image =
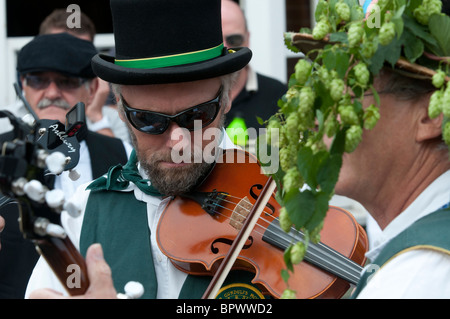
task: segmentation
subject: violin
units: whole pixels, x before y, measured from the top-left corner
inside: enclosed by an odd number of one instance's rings
[[[254,156],[240,149],[225,150],[223,156],[215,165],[212,171],[195,191],[172,199],[161,216],[156,234],[159,247],[178,269],[192,275],[216,275],[240,231],[248,216],[261,195],[270,178],[261,172],[261,168]],[[321,234],[321,241],[317,244],[309,243],[303,262],[294,266],[294,270],[289,279],[289,288],[297,292],[296,298],[341,298],[351,286],[358,283],[368,247],[367,235],[364,230],[356,221],[352,214],[342,208],[330,206],[326,216]],[[287,286],[280,274],[286,266],[283,256],[285,250],[291,244],[304,239],[304,234],[293,227],[288,234],[281,229],[278,218],[281,206],[276,202],[274,191],[269,191],[267,202],[263,203],[263,209],[248,237],[243,238],[242,248],[231,266],[231,270],[245,270],[255,274],[252,282],[260,288],[263,294],[279,299]]]

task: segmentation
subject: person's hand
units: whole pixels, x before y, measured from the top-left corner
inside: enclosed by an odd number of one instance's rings
[[[5,226],[5,221],[3,217],[1,215],[0,218],[0,233],[2,232]],[[0,250],[1,248],[1,239],[0,241]]]
[[[113,285],[113,281],[111,275],[111,269],[104,259],[102,249],[100,244],[92,244],[89,248],[86,254],[86,263],[90,285],[85,295],[82,296],[70,297],[65,296],[58,292],[51,289],[40,289],[35,291],[30,294],[30,299],[59,299],[63,298],[82,299],[110,299],[117,298],[117,293]]]

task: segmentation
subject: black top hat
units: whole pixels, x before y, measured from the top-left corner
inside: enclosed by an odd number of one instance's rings
[[[101,78],[112,83],[133,85],[184,82],[211,78],[235,72],[247,65],[251,58],[252,52],[247,48],[237,48],[229,49],[224,47],[223,42],[221,23],[221,0],[111,0],[111,5],[115,37],[116,57],[100,54],[95,56],[92,62],[94,72]]]
[[[90,42],[73,36],[66,33],[55,34],[41,35],[36,37],[22,48],[18,54],[17,69],[20,74],[25,74],[33,72],[39,72],[52,71],[61,73],[70,76],[86,78],[95,78],[96,76],[93,72],[91,65],[91,60],[97,53],[95,46]]]

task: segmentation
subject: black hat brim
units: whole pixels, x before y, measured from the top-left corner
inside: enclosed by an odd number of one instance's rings
[[[251,50],[245,46],[241,48],[233,48],[230,53],[228,49],[224,49],[224,53],[220,56],[210,60],[179,66],[151,69],[140,69],[123,67],[115,64],[115,58],[104,54],[97,54],[92,60],[92,67],[96,75],[107,82],[124,85],[135,85],[158,84],[174,83],[195,81],[222,76],[228,74],[238,71],[245,67],[249,62],[252,56]]]

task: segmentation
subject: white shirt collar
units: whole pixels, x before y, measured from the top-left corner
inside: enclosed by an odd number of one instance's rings
[[[410,226],[416,221],[425,216],[439,209],[450,202],[450,170],[443,174],[430,184],[419,196],[382,231],[374,243],[374,247],[367,252],[366,255],[369,259],[373,261],[388,242]]]

